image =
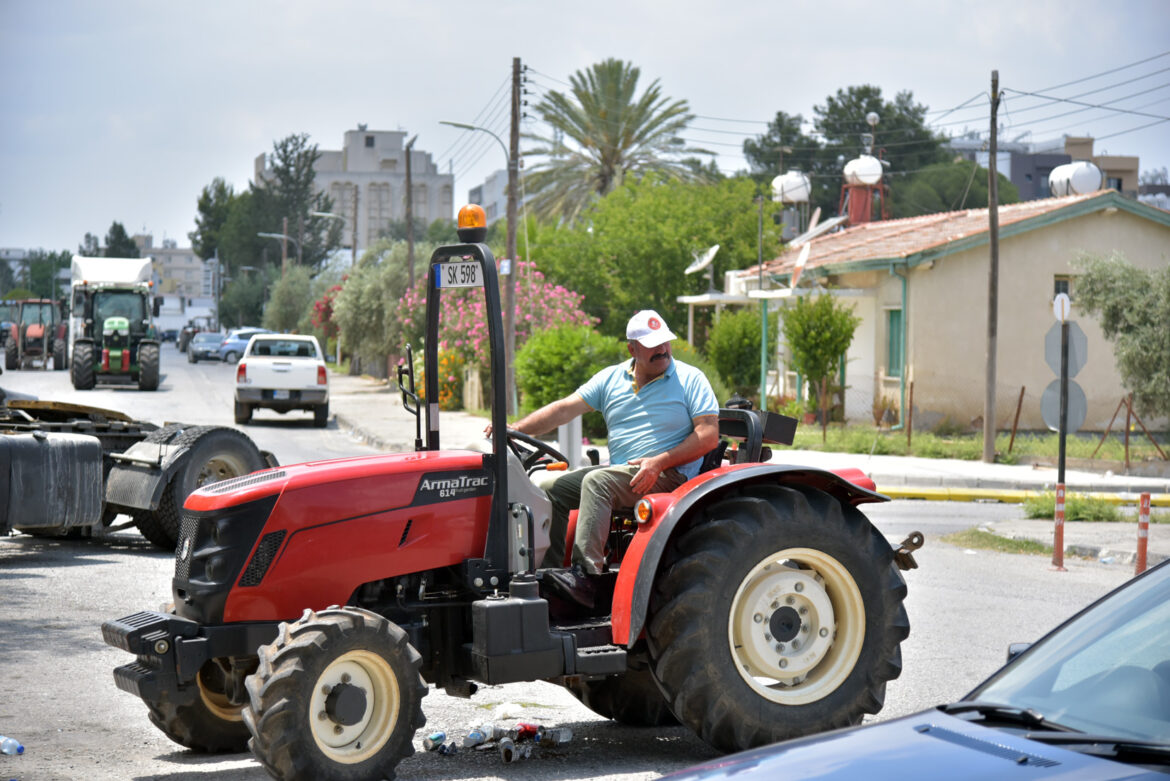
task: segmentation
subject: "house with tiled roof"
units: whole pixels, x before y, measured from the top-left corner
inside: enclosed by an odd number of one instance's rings
[[[728,273],[727,294],[766,298],[774,310],[794,296],[824,291],[848,303],[861,320],[841,373],[837,402],[849,421],[872,421],[876,399],[892,401],[900,424],[911,410],[914,429],[931,429],[945,419],[961,426],[980,427],[986,390],[990,262],[988,209],[972,209],[855,225],[814,239],[796,288],[790,287],[800,250],[791,248],[759,267]],[[1052,305],[1056,292],[1068,292],[1072,299],[1071,319],[1085,335],[1085,364],[1073,379],[1084,395],[1087,412],[1081,430],[1104,430],[1125,393],[1115,363],[1112,343],[1106,340],[1094,318],[1076,310],[1076,259],[1080,254],[1109,255],[1116,252],[1141,269],[1163,269],[1170,263],[1170,213],[1109,191],[1037,200],[998,207],[999,234],[996,400],[997,429],[1010,429],[1017,415],[1020,430],[1045,428],[1040,405],[1046,388],[1058,378],[1045,359],[1045,336],[1056,323]],[[793,396],[799,379],[785,369],[782,340],[779,379],[772,390]]]

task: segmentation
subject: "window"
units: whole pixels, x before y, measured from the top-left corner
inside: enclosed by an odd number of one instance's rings
[[[1107,188],[1116,190],[1120,192],[1122,189],[1122,179],[1119,177],[1106,177],[1106,184]]]
[[[1061,293],[1065,293],[1072,299],[1074,287],[1072,275],[1055,275],[1054,280],[1053,297]]]
[[[374,148],[374,136],[368,134],[365,138],[365,148]]]
[[[901,377],[903,366],[903,338],[904,334],[903,311],[899,309],[892,309],[887,311],[887,360],[886,375],[892,377]]]

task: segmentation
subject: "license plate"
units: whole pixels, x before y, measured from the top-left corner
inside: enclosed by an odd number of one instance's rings
[[[276,400],[287,400],[290,396],[290,392],[287,390],[273,390],[273,398]]]
[[[435,263],[434,272],[434,277],[437,287],[443,288],[464,287],[483,287],[482,266],[477,262]]]

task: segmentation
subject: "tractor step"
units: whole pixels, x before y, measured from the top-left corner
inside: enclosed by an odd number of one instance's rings
[[[582,675],[605,675],[625,673],[627,669],[627,654],[625,649],[614,645],[602,645],[577,648],[575,654],[575,674]]]

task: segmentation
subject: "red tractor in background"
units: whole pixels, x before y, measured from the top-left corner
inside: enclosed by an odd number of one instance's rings
[[[431,684],[459,697],[473,695],[478,685],[543,680],[564,685],[596,713],[632,725],[683,723],[719,750],[732,751],[856,723],[882,707],[886,683],[901,672],[900,643],[909,633],[902,574],[921,535],[896,552],[857,508],[884,499],[864,476],[769,463],[765,442],[791,443],[795,420],[752,410],[721,410],[722,444],[705,471],[670,494],[648,495],[630,512],[616,514],[608,545],[613,601],[595,616],[545,594],[536,563],[548,547],[549,502],[531,476],[564,457],[548,444],[506,428],[503,332],[495,261],[484,241],[482,210],[460,217],[460,244],[436,249],[428,273],[425,400],[438,399],[437,342],[440,294],[449,287],[483,287],[489,328],[493,431],[490,441],[464,449],[441,449],[438,405],[416,397],[411,360],[398,370],[404,406],[416,415],[416,451],[285,466],[203,487],[190,495],[183,509],[170,612],[141,612],[103,623],[104,641],[137,657],[114,671],[117,686],[144,699],[152,722],[176,742],[199,751],[251,751],[272,775],[281,779],[391,778],[425,721],[420,702]]]
[[[59,304],[51,299],[28,299],[10,303],[11,319],[7,336],[4,340],[5,362],[4,369],[14,370],[31,368],[36,361],[40,361],[41,368],[47,369],[51,357],[54,370],[63,370],[66,366],[67,327],[60,313]]]

